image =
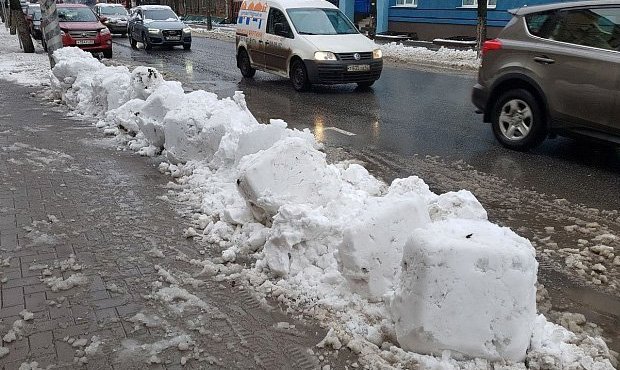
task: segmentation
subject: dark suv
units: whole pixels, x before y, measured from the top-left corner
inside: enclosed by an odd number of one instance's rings
[[[473,90],[472,101],[484,115],[484,121],[491,123],[495,137],[506,147],[519,150],[526,150],[540,144],[547,136],[556,134],[567,135],[578,134],[620,143],[620,0],[606,1],[586,1],[527,7],[511,11],[513,17],[497,38],[484,44],[482,52],[483,57],[476,85]]]
[[[136,49],[138,42],[143,42],[145,50],[151,49],[154,45],[169,46],[182,45],[185,50],[190,50],[192,41],[191,34],[191,29],[181,21],[170,7],[159,5],[144,5],[134,8],[130,16],[127,28],[131,46]]]

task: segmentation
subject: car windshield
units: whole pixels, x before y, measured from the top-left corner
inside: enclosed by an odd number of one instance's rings
[[[57,9],[59,21],[62,22],[96,22],[97,18],[90,8],[84,7],[74,7],[68,8],[58,7]]]
[[[152,10],[148,10],[144,11],[144,19],[153,20],[178,20],[178,18],[174,12],[172,10],[168,9],[156,9]]]
[[[124,7],[120,6],[103,6],[105,7],[101,7],[100,12],[101,14],[106,15],[127,15],[127,11]]]
[[[352,23],[337,9],[300,8],[299,8],[286,10],[295,28],[299,34],[306,35],[325,35],[348,34],[354,34],[359,33]]]

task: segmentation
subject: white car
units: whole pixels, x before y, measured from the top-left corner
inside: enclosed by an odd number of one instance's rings
[[[246,0],[242,4],[237,20],[236,43],[237,64],[243,76],[249,78],[254,76],[256,69],[290,78],[294,88],[298,91],[306,90],[313,84],[333,84],[356,83],[361,87],[369,87],[380,77],[383,65],[381,51],[375,43],[359,32],[348,18],[335,6],[325,0],[298,0],[250,1]]]

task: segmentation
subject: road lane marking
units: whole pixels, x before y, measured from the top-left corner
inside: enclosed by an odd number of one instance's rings
[[[328,130],[335,131],[344,135],[351,136],[356,136],[356,134],[336,127],[327,127],[323,130]]]

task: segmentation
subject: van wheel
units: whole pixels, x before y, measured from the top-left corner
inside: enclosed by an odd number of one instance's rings
[[[498,141],[504,146],[514,150],[525,151],[540,145],[544,140],[547,134],[546,122],[543,112],[537,99],[528,91],[524,89],[514,89],[506,92],[497,100],[493,110],[492,121],[493,132]]]
[[[255,75],[256,71],[251,65],[249,57],[246,50],[245,49],[241,49],[238,55],[238,59],[237,63],[243,77],[247,78],[251,78]]]
[[[293,62],[290,73],[290,78],[292,82],[293,86],[296,91],[305,91],[310,88],[310,84],[308,80],[308,76],[307,71],[304,64],[301,60],[298,59]]]

